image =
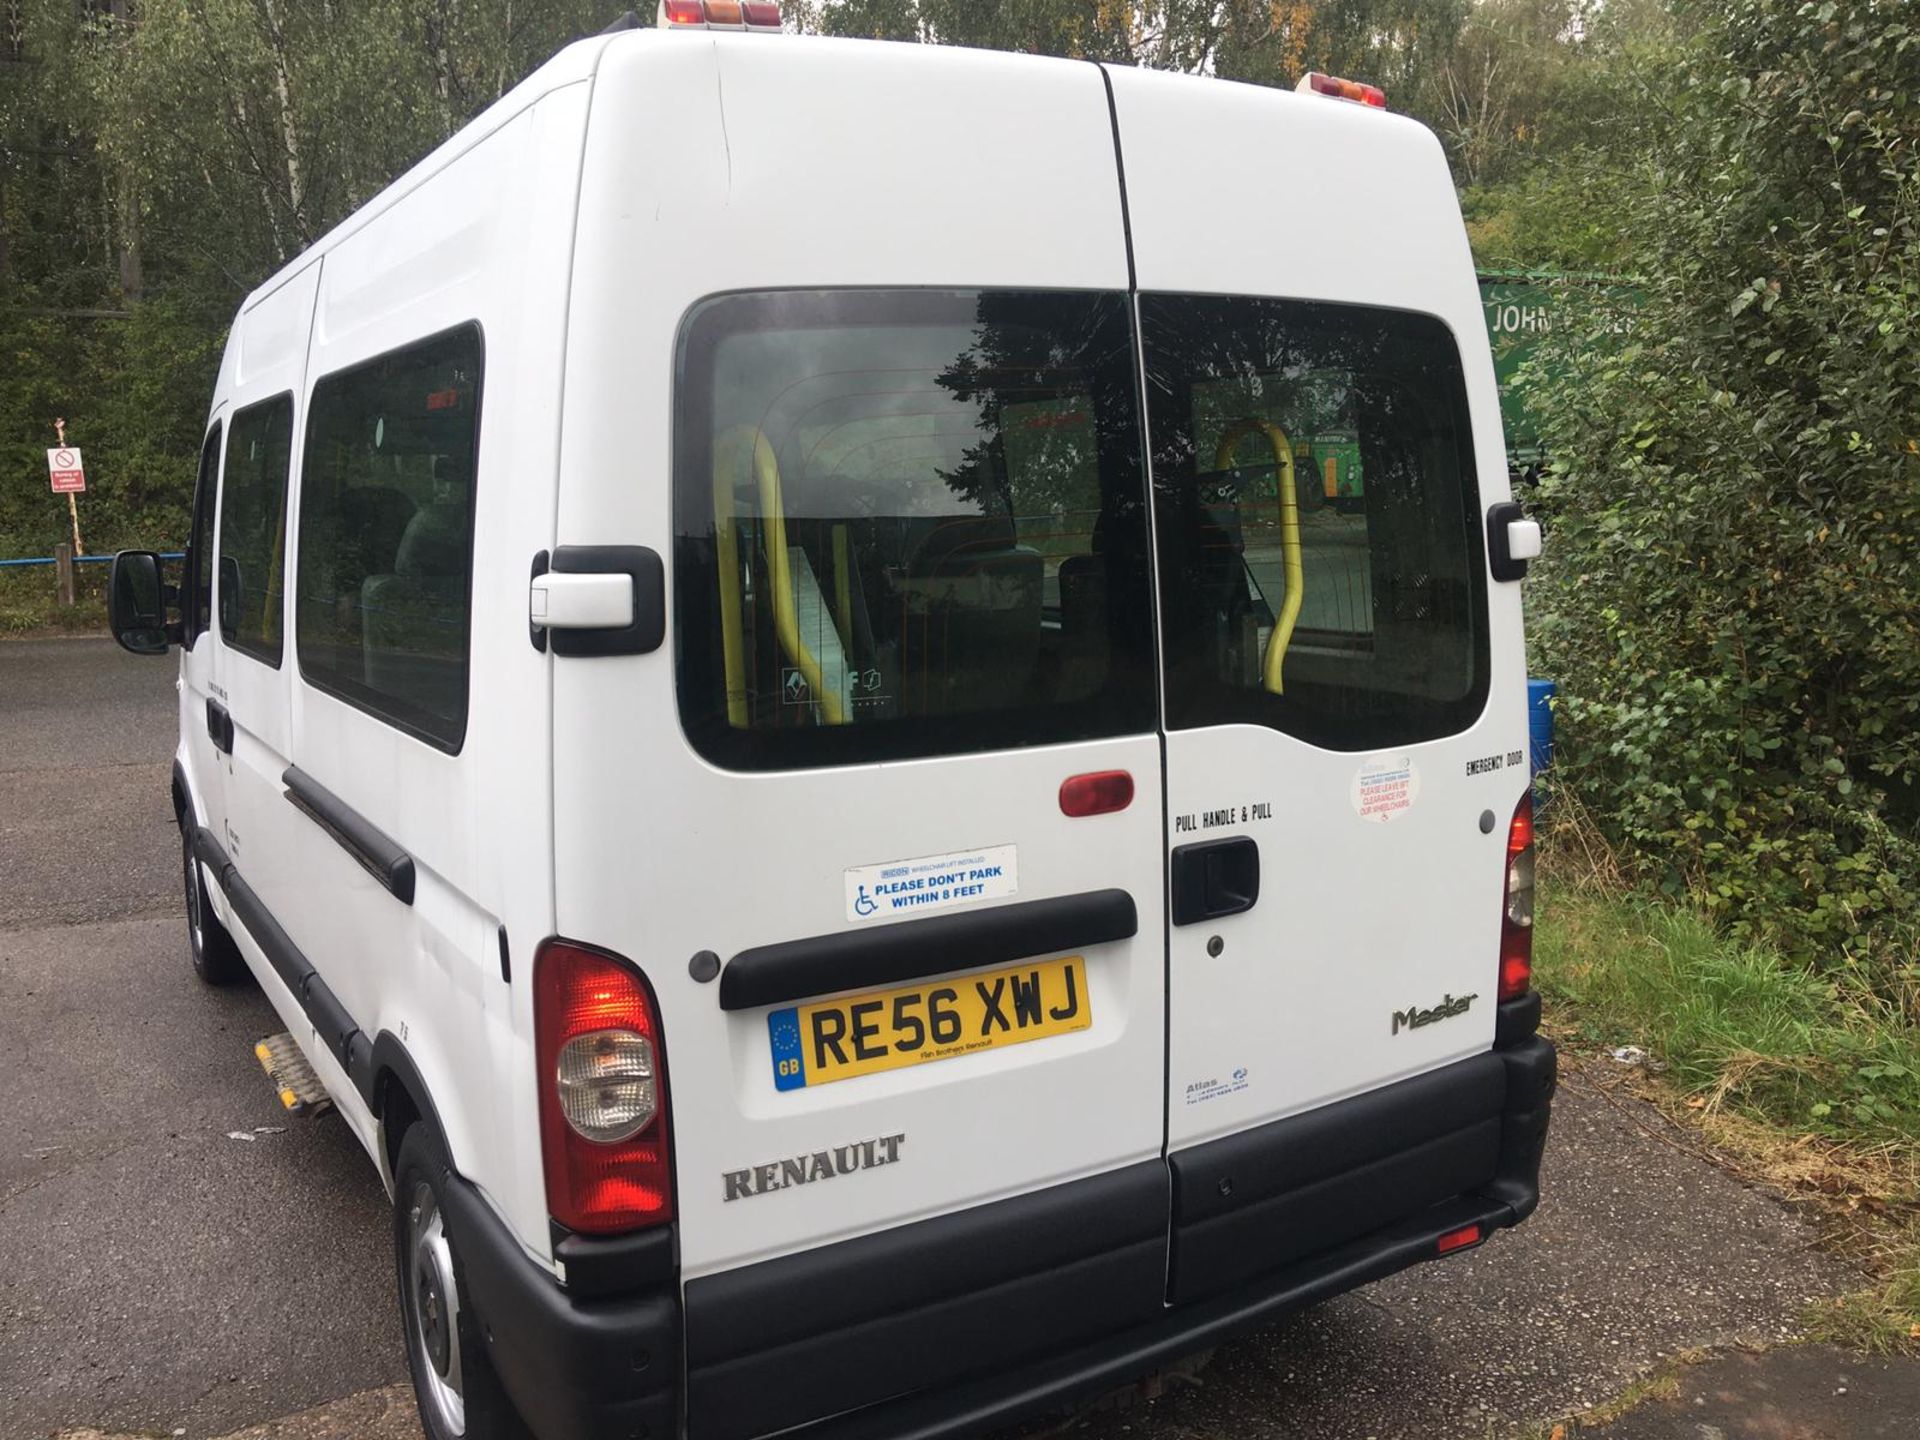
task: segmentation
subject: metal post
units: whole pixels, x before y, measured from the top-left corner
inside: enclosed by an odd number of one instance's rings
[[[60,606],[71,609],[75,604],[75,581],[74,548],[63,541],[55,546],[55,559],[57,586],[57,601]]]

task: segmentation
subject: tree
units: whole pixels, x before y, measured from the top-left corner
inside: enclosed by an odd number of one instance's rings
[[[1628,344],[1592,346],[1564,327],[1539,393],[1555,465],[1543,491],[1552,535],[1533,600],[1537,654],[1569,696],[1565,783],[1578,786],[1625,851],[1671,889],[1688,889],[1742,931],[1765,930],[1828,962],[1846,956],[1895,994],[1909,981],[1920,908],[1920,435],[1920,48],[1904,7],[1875,0],[1687,0],[1680,17],[1699,29],[1671,58],[1657,88],[1672,121],[1645,136],[1651,184],[1616,209],[1644,289]]]

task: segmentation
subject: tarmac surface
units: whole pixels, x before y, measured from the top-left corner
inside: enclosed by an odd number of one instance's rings
[[[173,663],[125,656],[106,641],[0,643],[0,1185],[0,1440],[167,1435],[265,1440],[410,1440],[416,1434],[394,1297],[387,1204],[373,1167],[337,1120],[286,1118],[250,1053],[253,1040],[282,1028],[256,989],[210,990],[195,981],[186,956],[166,774],[175,736]],[[1602,1433],[1610,1440],[1830,1440],[1920,1434],[1920,1368],[1801,1346],[1740,1353],[1792,1339],[1807,1303],[1859,1286],[1861,1277],[1815,1248],[1814,1232],[1783,1205],[1704,1160],[1693,1137],[1618,1090],[1608,1061],[1565,1066],[1538,1214],[1520,1229],[1244,1337],[1156,1400],[1068,1419],[1060,1429],[1093,1440],[1224,1436],[1306,1440],[1477,1440],[1521,1434],[1609,1399],[1677,1353],[1704,1347],[1727,1352],[1687,1372],[1680,1401],[1644,1406]]]

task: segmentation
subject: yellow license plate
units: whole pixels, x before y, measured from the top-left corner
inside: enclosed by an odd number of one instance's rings
[[[945,981],[780,1009],[768,1017],[775,1086],[783,1092],[1087,1029],[1092,1024],[1083,957],[1073,956]]]

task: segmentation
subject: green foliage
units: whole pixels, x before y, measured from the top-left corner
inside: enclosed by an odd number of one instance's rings
[[[1546,888],[1536,939],[1536,979],[1562,1024],[1573,1024],[1586,1041],[1610,1047],[1632,1042],[1646,1047],[1668,1064],[1680,1088],[1793,1132],[1813,1131],[1845,1141],[1873,1143],[1920,1140],[1920,1028],[1851,978],[1829,975],[1761,945],[1733,941],[1701,914],[1674,905],[1562,893]]]
[[[1563,681],[1562,775],[1663,887],[1695,896],[1737,936],[1767,936],[1827,967],[1857,967],[1888,995],[1910,993],[1920,916],[1920,456],[1920,246],[1920,32],[1875,0],[1689,0],[1700,36],[1672,58],[1665,86],[1678,117],[1648,151],[1650,185],[1620,210],[1646,294],[1630,317],[1563,328],[1537,366],[1535,397],[1555,462],[1541,494],[1551,540],[1532,592],[1536,668]]]

